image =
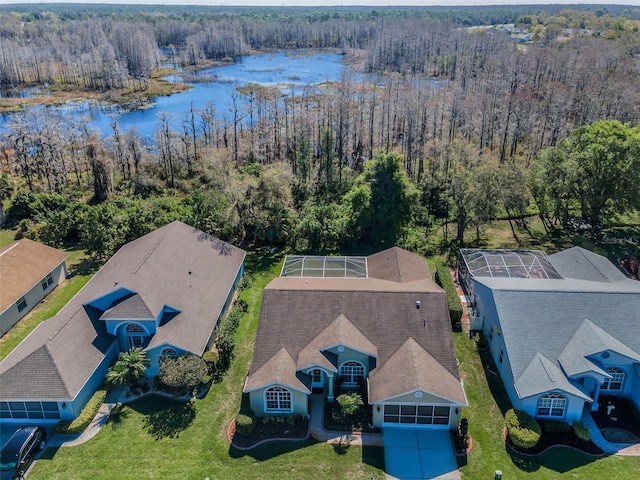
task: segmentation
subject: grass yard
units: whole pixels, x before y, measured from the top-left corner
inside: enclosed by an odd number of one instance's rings
[[[381,448],[343,447],[337,448],[310,440],[303,442],[281,442],[262,446],[247,452],[231,449],[226,440],[226,428],[240,407],[242,388],[252,354],[263,288],[280,271],[283,255],[252,252],[247,256],[246,269],[252,275],[253,286],[241,293],[241,297],[249,303],[249,312],[242,320],[236,334],[236,356],[231,368],[222,382],[213,386],[205,398],[189,404],[181,404],[155,397],[149,397],[119,409],[97,436],[85,444],[75,447],[46,450],[29,475],[29,480],[82,479],[108,478],[121,479],[157,478],[204,479],[311,479],[384,478],[383,465],[383,452]]]

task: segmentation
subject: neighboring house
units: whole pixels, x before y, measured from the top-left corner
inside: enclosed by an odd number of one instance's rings
[[[573,248],[548,256],[538,251],[521,251],[464,249],[460,251],[459,278],[473,305],[471,323],[473,328],[484,331],[491,352],[514,407],[539,418],[565,421],[569,423],[581,418],[584,408],[595,410],[599,408],[599,397],[604,394],[628,397],[640,410],[640,282],[629,279],[606,258],[579,247]]]
[[[251,407],[257,416],[296,414],[307,415],[309,396],[313,391],[322,392],[332,402],[337,394],[338,382],[344,388],[356,388],[360,382],[366,382],[369,403],[373,408],[373,424],[378,427],[390,425],[435,428],[457,428],[461,407],[467,404],[455,357],[446,293],[432,280],[424,258],[397,247],[366,257],[286,257],[281,276],[268,284],[264,292],[253,359],[243,390],[249,394]]]
[[[67,276],[65,261],[69,254],[40,243],[27,239],[22,239],[0,249],[0,336],[2,336],[33,308]]]
[[[188,352],[201,356],[212,345],[215,325],[231,302],[236,285],[242,276],[245,252],[183,223],[175,221],[123,246],[59,313],[36,328],[0,365],[0,417],[2,421],[35,422],[40,423],[75,418],[104,379],[109,367],[120,352],[139,346],[145,349],[151,362],[147,375],[157,375],[159,361],[164,356],[173,356]]]

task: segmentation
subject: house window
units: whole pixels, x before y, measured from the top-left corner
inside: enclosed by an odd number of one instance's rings
[[[340,368],[340,374],[344,379],[344,383],[350,384],[356,384],[364,379],[365,375],[365,370],[364,366],[360,363],[355,361],[348,361],[343,364]]]
[[[499,359],[499,363],[502,364],[503,362],[503,357],[504,353],[502,349],[500,351]]]
[[[270,388],[265,391],[265,412],[292,412],[292,403],[291,394],[289,390],[283,387],[277,386]]]
[[[312,371],[313,384],[314,382],[314,384],[321,383],[322,383],[322,372],[320,369],[316,369]]]
[[[53,283],[53,278],[50,272],[46,277],[41,280],[41,284],[43,291],[47,290]]]
[[[135,323],[131,323],[126,326],[125,332],[127,340],[127,345],[129,349],[141,347],[146,337],[146,333],[143,327]]]
[[[491,327],[489,339],[491,342],[493,339],[493,327]]]
[[[540,398],[538,402],[537,415],[547,417],[563,417],[564,415],[566,404],[566,398],[564,395],[556,394],[549,394]]]
[[[174,358],[178,356],[178,355],[175,349],[168,347],[164,348],[158,358],[158,364],[161,364],[163,360],[167,359],[168,358]]]
[[[18,300],[16,304],[19,312],[21,312],[27,307],[27,303],[25,297],[23,296]]]
[[[601,390],[619,391],[622,390],[623,382],[624,384],[625,372],[621,369],[616,367],[608,368],[608,372],[611,376],[611,378],[606,378],[601,388]]]

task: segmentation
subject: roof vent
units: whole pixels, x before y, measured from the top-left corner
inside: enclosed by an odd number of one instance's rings
[[[416,301],[416,309],[418,309],[418,311],[421,307],[421,301]]]

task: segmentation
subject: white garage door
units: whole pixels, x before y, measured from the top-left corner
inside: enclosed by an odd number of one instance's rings
[[[450,414],[450,406],[444,406],[417,404],[386,404],[384,408],[383,426],[420,425],[425,426],[448,427]]]

